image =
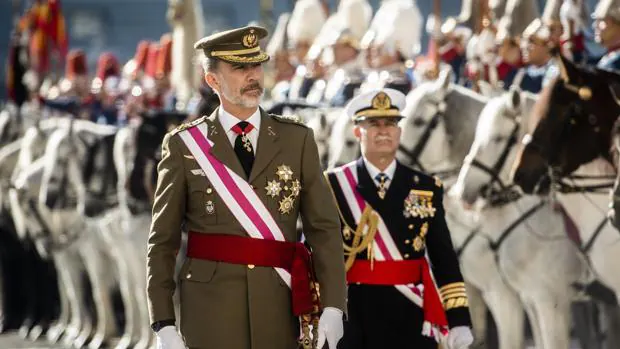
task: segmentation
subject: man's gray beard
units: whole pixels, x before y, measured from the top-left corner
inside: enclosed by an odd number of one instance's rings
[[[259,106],[260,104],[261,98],[264,92],[263,91],[260,95],[255,98],[251,97],[246,97],[242,95],[240,95],[233,99],[229,98],[225,95],[226,98],[234,104],[241,107],[246,108],[255,108]]]

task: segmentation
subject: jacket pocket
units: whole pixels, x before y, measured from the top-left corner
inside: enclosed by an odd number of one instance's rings
[[[207,180],[193,180],[188,183],[188,190],[189,194],[188,199],[188,207],[192,215],[199,218],[206,224],[214,225],[218,223],[218,209],[220,205],[218,205],[218,199],[214,189],[212,187]]]
[[[199,259],[193,258],[189,258],[186,263],[181,269],[181,273],[180,278],[184,281],[191,282],[210,283],[213,279],[216,273],[217,267],[219,262]]]

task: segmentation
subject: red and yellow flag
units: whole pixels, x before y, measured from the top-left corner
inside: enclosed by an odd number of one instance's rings
[[[64,17],[60,5],[60,0],[39,0],[34,3],[32,7],[25,16],[22,26],[29,28],[31,33],[30,44],[30,54],[32,66],[37,72],[45,74],[49,70],[50,52],[55,51],[61,65],[65,60],[68,49],[68,41]],[[49,41],[54,46],[49,45]]]

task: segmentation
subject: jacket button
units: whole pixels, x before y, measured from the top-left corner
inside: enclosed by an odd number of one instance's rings
[[[409,254],[404,254],[403,258],[404,257],[406,259],[410,258],[409,257]]]
[[[191,273],[188,273],[186,276],[187,279],[191,279],[192,275]]]
[[[414,226],[413,224],[409,224],[408,227],[409,230],[413,230]]]
[[[251,264],[249,264],[248,267],[248,269],[254,269],[255,267],[255,265]]]
[[[407,244],[410,244],[411,242],[412,241],[408,239],[404,241],[406,245]]]
[[[212,192],[212,188],[207,188],[206,192],[207,194],[211,194]]]

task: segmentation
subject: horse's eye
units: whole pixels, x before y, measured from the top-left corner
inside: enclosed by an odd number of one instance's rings
[[[346,144],[347,147],[351,147],[351,146],[355,145],[356,142],[352,140],[346,140],[345,144]]]
[[[501,143],[504,139],[505,138],[501,135],[497,135],[493,137],[492,141],[495,143]]]
[[[417,127],[421,127],[425,125],[426,123],[426,121],[421,117],[415,117],[413,121],[413,125]]]

